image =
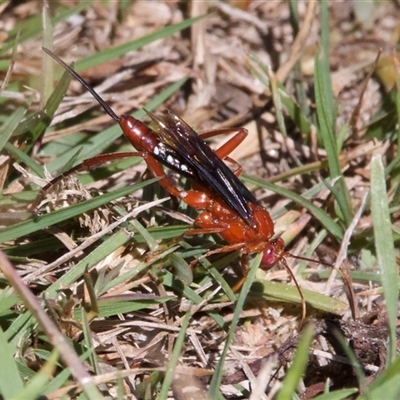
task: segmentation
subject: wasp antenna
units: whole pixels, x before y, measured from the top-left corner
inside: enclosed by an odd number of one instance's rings
[[[296,287],[300,297],[302,310],[302,316],[300,324],[300,330],[303,327],[306,316],[306,301],[303,294],[300,286],[293,272],[289,266],[286,261],[285,256],[287,253],[285,252],[282,256],[279,261],[280,261],[288,272]]]
[[[296,259],[320,264],[330,268],[337,272],[341,277],[347,289],[347,296],[349,301],[352,314],[355,320],[357,314],[356,309],[355,295],[352,286],[351,276],[348,276],[345,272],[331,264],[320,261],[321,260],[312,259],[300,256],[294,255],[285,251],[281,257],[290,257]]]
[[[42,46],[42,50],[45,52],[70,73],[74,78],[80,82],[83,86],[98,102],[110,117],[114,119],[116,122],[120,122],[120,118],[92,87],[73,69],[50,50]]]
[[[335,269],[335,267],[331,264],[323,262],[319,260],[309,258],[296,255],[290,253],[285,251],[283,254],[284,257],[288,257],[304,261],[306,261],[319,264]]]

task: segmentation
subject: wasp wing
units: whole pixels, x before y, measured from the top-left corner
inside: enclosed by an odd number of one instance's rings
[[[183,163],[182,168],[190,172],[192,178],[200,180],[200,183],[209,187],[217,194],[248,223],[251,223],[252,211],[247,202],[258,204],[258,202],[254,196],[241,181],[223,161],[215,153],[201,137],[187,124],[172,112],[168,112],[167,116],[159,118],[148,112],[148,114],[154,122],[158,125],[160,138],[163,144],[173,151],[178,160]]]

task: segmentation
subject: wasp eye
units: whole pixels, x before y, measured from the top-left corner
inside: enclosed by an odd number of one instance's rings
[[[261,267],[263,270],[267,270],[271,268],[282,258],[282,254],[284,250],[285,244],[282,238],[279,237],[269,242],[264,250],[264,251],[261,263]]]
[[[261,263],[261,267],[263,270],[267,270],[271,268],[278,262],[279,258],[278,259],[274,246],[270,242],[264,251]]]

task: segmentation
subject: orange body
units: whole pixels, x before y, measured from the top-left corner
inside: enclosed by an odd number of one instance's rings
[[[135,118],[128,115],[118,116],[90,85],[78,74],[47,48],[42,49],[59,63],[87,89],[111,117],[119,123],[125,136],[138,152],[117,153],[105,154],[88,159],[58,177],[43,188],[42,193],[63,177],[78,170],[123,157],[142,156],[152,174],[159,179],[159,183],[168,193],[179,198],[191,207],[201,211],[194,224],[200,227],[193,233],[218,233],[228,244],[216,250],[209,251],[206,255],[237,250],[244,256],[252,253],[263,252],[262,263],[266,269],[272,267],[283,256],[284,244],[282,238],[272,239],[274,233],[274,225],[268,211],[261,206],[253,195],[238,178],[242,168],[236,163],[238,168],[234,173],[223,162],[229,155],[247,136],[247,130],[241,127],[234,137],[214,152],[193,129],[178,117],[171,113],[168,118],[160,119],[147,112],[151,119],[158,124],[160,131],[157,133]],[[181,191],[171,183],[163,168],[163,164],[193,179],[193,190]],[[36,212],[41,196],[39,195],[31,208]],[[207,132],[203,137],[208,137],[224,132],[220,131]],[[245,270],[245,261],[242,256],[242,265]]]
[[[168,193],[179,198],[191,207],[202,211],[195,220],[195,225],[201,229],[197,232],[217,233],[229,244],[212,253],[221,253],[227,251],[238,250],[244,255],[261,252],[265,253],[261,263],[266,270],[277,263],[284,249],[284,241],[280,238],[271,240],[274,234],[274,225],[268,211],[258,204],[249,203],[252,214],[251,224],[244,220],[230,207],[211,190],[194,182],[194,190],[181,191],[171,184],[160,165],[151,154],[158,141],[158,136],[143,123],[130,116],[122,115],[119,121],[124,134],[136,149],[144,152],[143,156],[152,174],[160,179],[159,183]]]

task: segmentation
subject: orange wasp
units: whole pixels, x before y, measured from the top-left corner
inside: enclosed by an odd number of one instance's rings
[[[269,269],[279,261],[283,261],[287,268],[284,256],[289,254],[284,252],[285,242],[279,237],[274,239],[274,225],[269,213],[238,178],[241,172],[240,165],[234,173],[225,163],[224,159],[231,161],[229,154],[243,141],[247,134],[245,128],[240,128],[235,136],[214,152],[203,139],[230,130],[212,131],[200,136],[180,118],[170,112],[162,117],[155,117],[152,113],[146,112],[158,126],[157,133],[132,116],[126,115],[117,116],[98,94],[83,78],[48,49],[42,49],[60,64],[88,90],[104,109],[120,126],[125,136],[138,152],[105,154],[88,159],[56,178],[44,187],[32,207],[36,213],[39,202],[45,192],[53,185],[64,177],[78,170],[123,157],[134,156],[143,157],[152,175],[159,178],[159,183],[166,191],[200,212],[194,222],[195,228],[187,232],[191,234],[218,233],[228,244],[207,252],[204,256],[238,250],[241,254],[241,261],[244,277],[247,272],[247,255],[262,252],[262,269]],[[164,170],[163,165],[183,175],[192,179],[192,190],[180,190],[170,182]]]

